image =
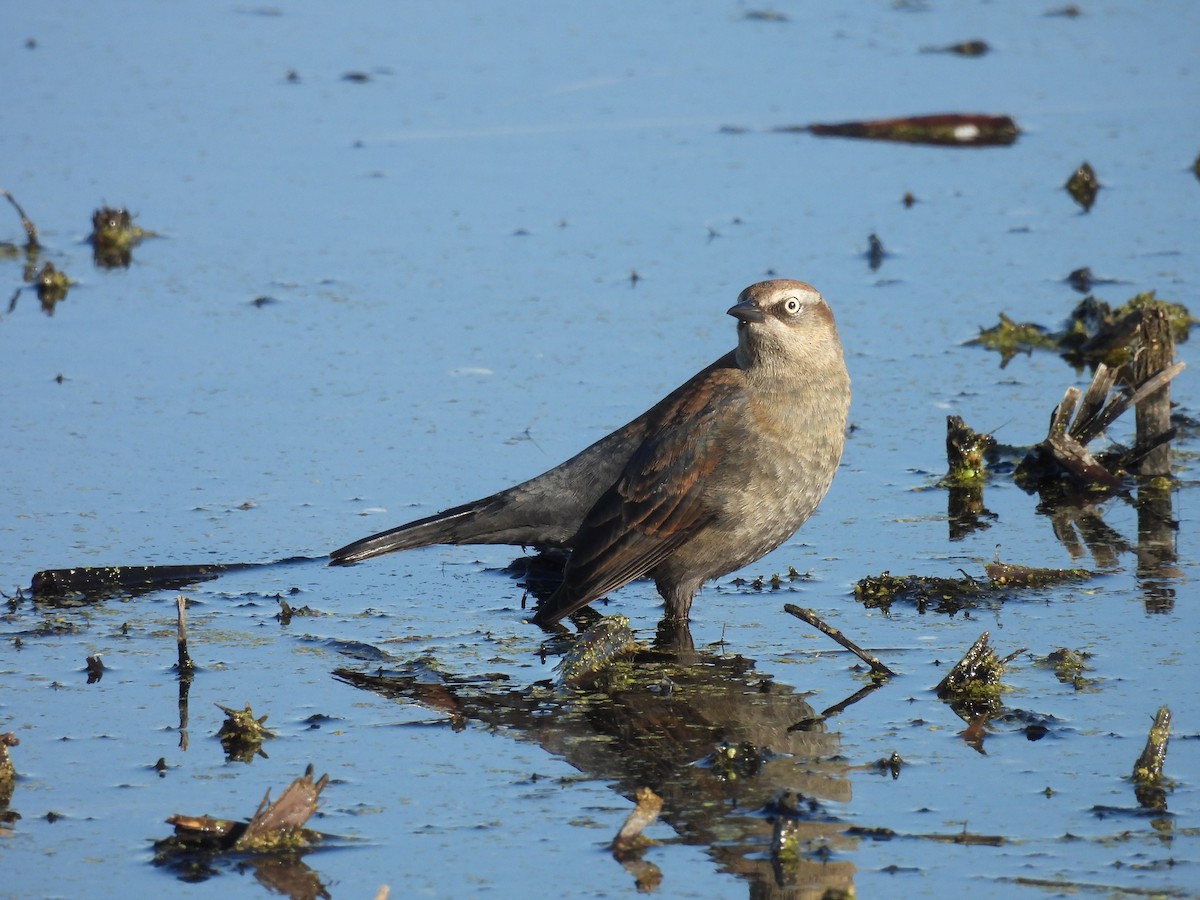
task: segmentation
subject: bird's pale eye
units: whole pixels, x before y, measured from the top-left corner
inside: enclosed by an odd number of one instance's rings
[[[783,307],[786,312],[790,315],[795,315],[800,311],[801,305],[800,301],[794,297],[790,297],[785,300]]]

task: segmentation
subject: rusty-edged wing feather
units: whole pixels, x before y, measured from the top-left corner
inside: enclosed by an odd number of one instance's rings
[[[539,609],[533,620],[542,625],[552,624],[606,594],[653,570],[712,519],[715,513],[706,499],[706,482],[723,458],[730,422],[742,419],[747,401],[743,372],[727,357],[666,399],[657,407],[646,438],[633,453],[618,479],[592,506],[575,537],[562,585]]]

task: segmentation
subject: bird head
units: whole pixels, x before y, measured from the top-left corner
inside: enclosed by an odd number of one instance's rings
[[[810,374],[797,367],[843,366],[841,346],[831,309],[817,290],[804,282],[789,280],[772,280],[754,284],[742,291],[737,302],[727,313],[737,319],[738,344],[737,357],[739,365],[746,369],[760,366],[781,367],[786,371],[802,377]]]

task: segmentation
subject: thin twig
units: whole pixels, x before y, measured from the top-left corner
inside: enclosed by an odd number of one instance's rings
[[[895,672],[847,638],[841,631],[828,625],[811,610],[803,609],[792,604],[784,604],[785,612],[797,617],[814,627],[854,654],[869,666],[874,673],[887,677],[894,676]]]

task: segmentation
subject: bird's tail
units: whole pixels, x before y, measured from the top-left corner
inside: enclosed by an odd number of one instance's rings
[[[487,543],[485,531],[492,526],[481,523],[481,514],[488,513],[495,502],[493,497],[449,509],[355,541],[330,553],[330,565],[348,565],[391,552],[437,544]]]

